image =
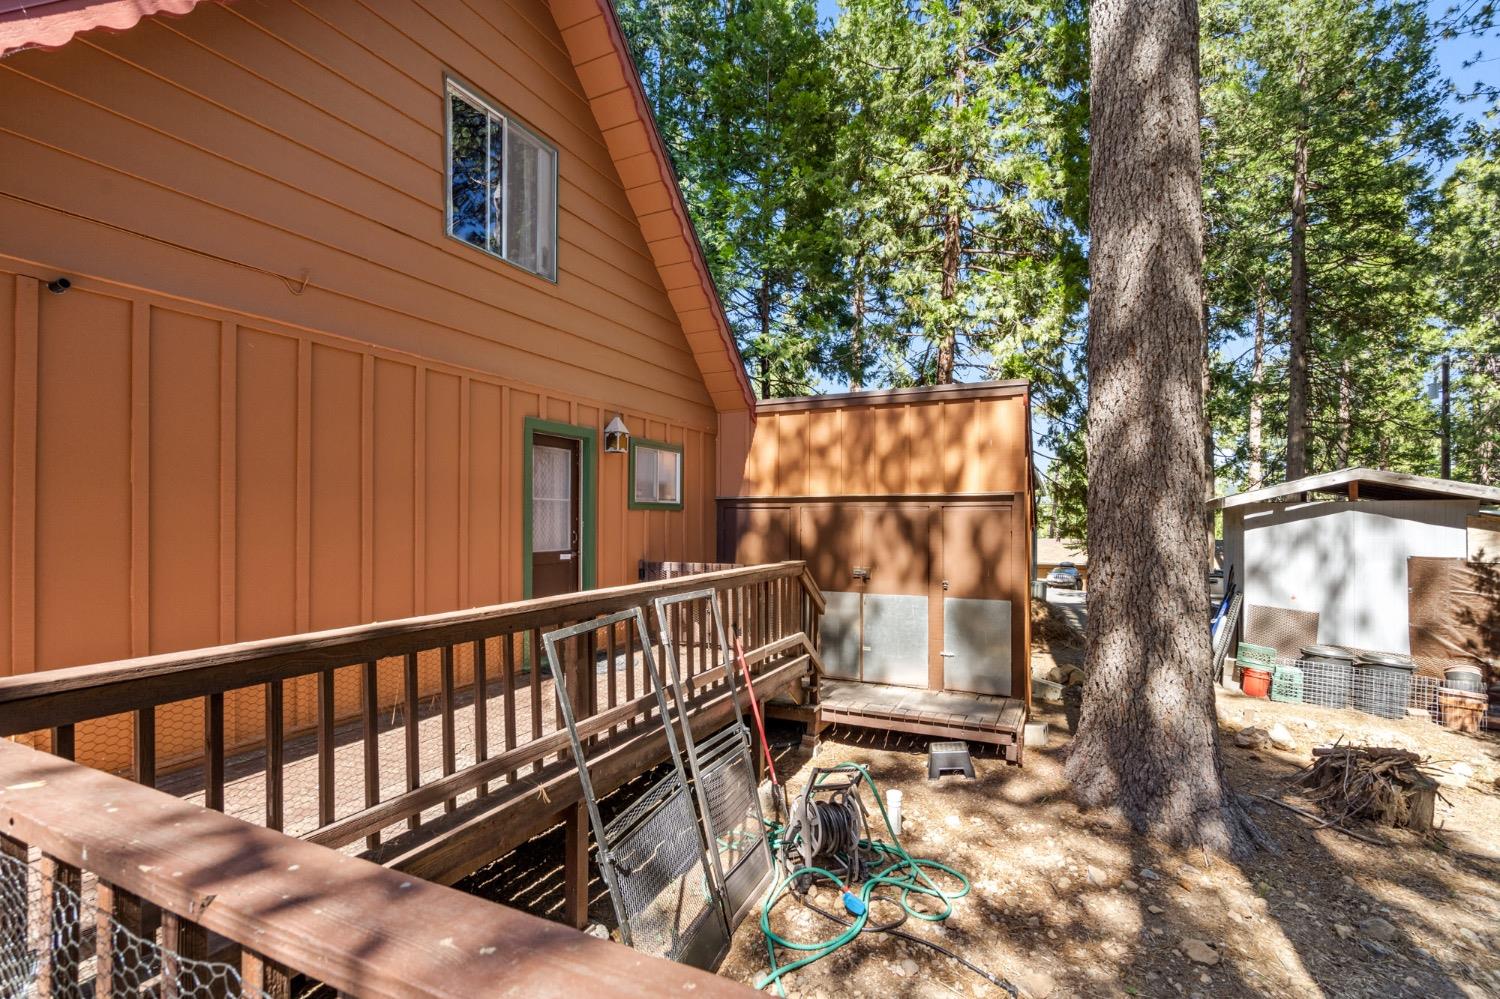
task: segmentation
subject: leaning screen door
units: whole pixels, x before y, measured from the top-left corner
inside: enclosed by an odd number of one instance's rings
[[[532,443],[531,547],[532,553],[532,597],[542,597],[581,590],[580,444],[577,440],[536,434]]]

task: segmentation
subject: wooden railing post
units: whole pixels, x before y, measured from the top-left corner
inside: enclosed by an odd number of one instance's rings
[[[182,985],[184,962],[207,960],[207,933],[201,926],[170,911],[163,911],[161,929],[162,962],[160,999],[178,999],[182,994]]]
[[[456,771],[455,690],[455,668],[453,647],[445,644],[440,651],[440,716],[441,764],[443,776],[448,776]],[[444,813],[452,813],[456,807],[456,799],[450,798],[444,802]]]
[[[284,731],[284,689],[282,680],[272,680],[266,684],[265,696],[266,716],[266,824],[269,829],[282,830],[284,819]]]
[[[565,809],[564,921],[578,930],[588,925],[589,848],[587,808],[581,801]]]
[[[335,763],[335,675],[333,669],[325,669],[318,674],[316,699],[317,715],[316,725],[317,735],[317,804],[319,825],[326,825],[334,820],[336,810]]]
[[[243,999],[291,999],[291,976],[285,968],[247,949],[242,952],[240,967]]]
[[[120,944],[131,938],[143,939],[142,906],[138,897],[101,878],[96,885],[96,944],[95,999],[124,999],[128,996],[135,996],[144,982],[146,969],[129,967],[120,952]]]
[[[75,725],[67,724],[54,727],[51,731],[51,750],[53,754],[65,759],[71,760],[75,759]]]
[[[205,697],[204,740],[204,758],[205,806],[221,812],[224,808],[225,746],[225,705],[223,692],[214,692]]]
[[[473,694],[475,761],[481,762],[488,758],[488,701],[487,648],[484,639],[474,641],[472,648],[473,668]],[[482,783],[477,792],[481,797],[489,792],[489,783]]]
[[[367,808],[378,804],[380,796],[379,751],[379,706],[378,661],[369,661],[362,666],[361,701],[363,728],[363,769],[364,801]],[[366,849],[375,849],[380,843],[379,830],[366,835]]]
[[[9,836],[0,834],[0,968],[21,969],[28,967],[30,959],[29,940],[31,914],[26,844]]]
[[[417,653],[411,652],[404,657],[403,684],[403,710],[406,790],[411,791],[420,787],[420,752],[418,726],[419,694],[419,674]],[[409,829],[416,829],[420,821],[420,813],[409,816],[407,824]]]
[[[156,775],[155,716],[155,706],[135,710],[134,717],[134,774],[136,782],[154,788]]]
[[[80,869],[43,853],[40,867],[42,878],[40,925],[49,936],[38,954],[37,979],[37,994],[42,999],[70,999],[77,994],[80,982],[79,969],[82,953],[83,923],[80,898],[82,883]]]

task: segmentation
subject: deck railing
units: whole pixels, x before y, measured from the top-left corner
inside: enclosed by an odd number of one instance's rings
[[[549,669],[536,661],[543,632],[640,606],[656,629],[650,601],[661,595],[712,587],[726,622],[744,637],[760,696],[769,696],[811,673],[823,600],[801,562],[784,562],[255,642],[0,679],[0,734],[250,821],[448,884],[562,821],[568,827],[566,916],[580,926],[586,910],[586,833],[577,775],[559,719]],[[641,657],[642,643],[672,642],[693,698],[694,728],[721,725],[731,715],[719,650],[703,605],[674,610],[666,635],[609,630],[568,655],[566,685],[590,748],[590,772],[599,791],[612,790],[665,758],[665,743]]]
[[[324,985],[317,993],[373,999],[600,995],[725,997],[751,994],[744,986],[579,933],[572,929],[268,830],[93,769],[16,744],[0,743],[0,995],[44,999],[109,998],[149,994],[174,999],[285,999]]]

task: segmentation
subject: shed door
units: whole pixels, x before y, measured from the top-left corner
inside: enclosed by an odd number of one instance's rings
[[[574,592],[582,588],[581,567],[580,442],[573,439],[536,434],[533,438],[531,507],[532,597],[542,597]]]
[[[929,533],[929,509],[924,505],[893,505],[867,507],[864,526],[869,578],[865,586],[863,614],[863,677],[865,681],[927,687],[929,679],[929,591],[931,580],[932,554]]]
[[[820,636],[825,670],[828,676],[858,680],[861,675],[863,580],[854,575],[854,569],[865,567],[864,511],[852,505],[809,505],[798,511],[799,546],[807,561],[809,571],[823,592],[827,605],[822,619]]]
[[[943,507],[942,571],[945,586],[943,605],[943,687],[947,689],[1013,697],[1012,662],[1014,632],[1013,607],[1025,607],[1025,602],[1009,591],[1006,581],[1016,579],[1016,561],[1023,551],[1015,534],[1014,506],[959,506]]]

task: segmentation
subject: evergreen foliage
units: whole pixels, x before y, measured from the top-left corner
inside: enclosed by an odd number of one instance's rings
[[[1088,5],[1081,0],[845,0],[836,19],[819,23],[814,0],[620,0],[619,9],[753,382],[762,396],[1011,377],[1031,380],[1049,521],[1067,535],[1081,532],[1086,488],[1088,173]],[[1413,0],[1201,0],[1201,91],[1207,402],[1217,489],[1276,481],[1286,475],[1293,427],[1306,429],[1299,460],[1310,474],[1357,463],[1437,475],[1440,449],[1439,407],[1428,391],[1443,352],[1452,357],[1454,475],[1497,481],[1500,180],[1495,122],[1463,132],[1444,108],[1452,86],[1437,72],[1432,49],[1438,35],[1493,33],[1493,4],[1466,5],[1445,14]],[[1440,167],[1461,145],[1458,167],[1439,185]]]

